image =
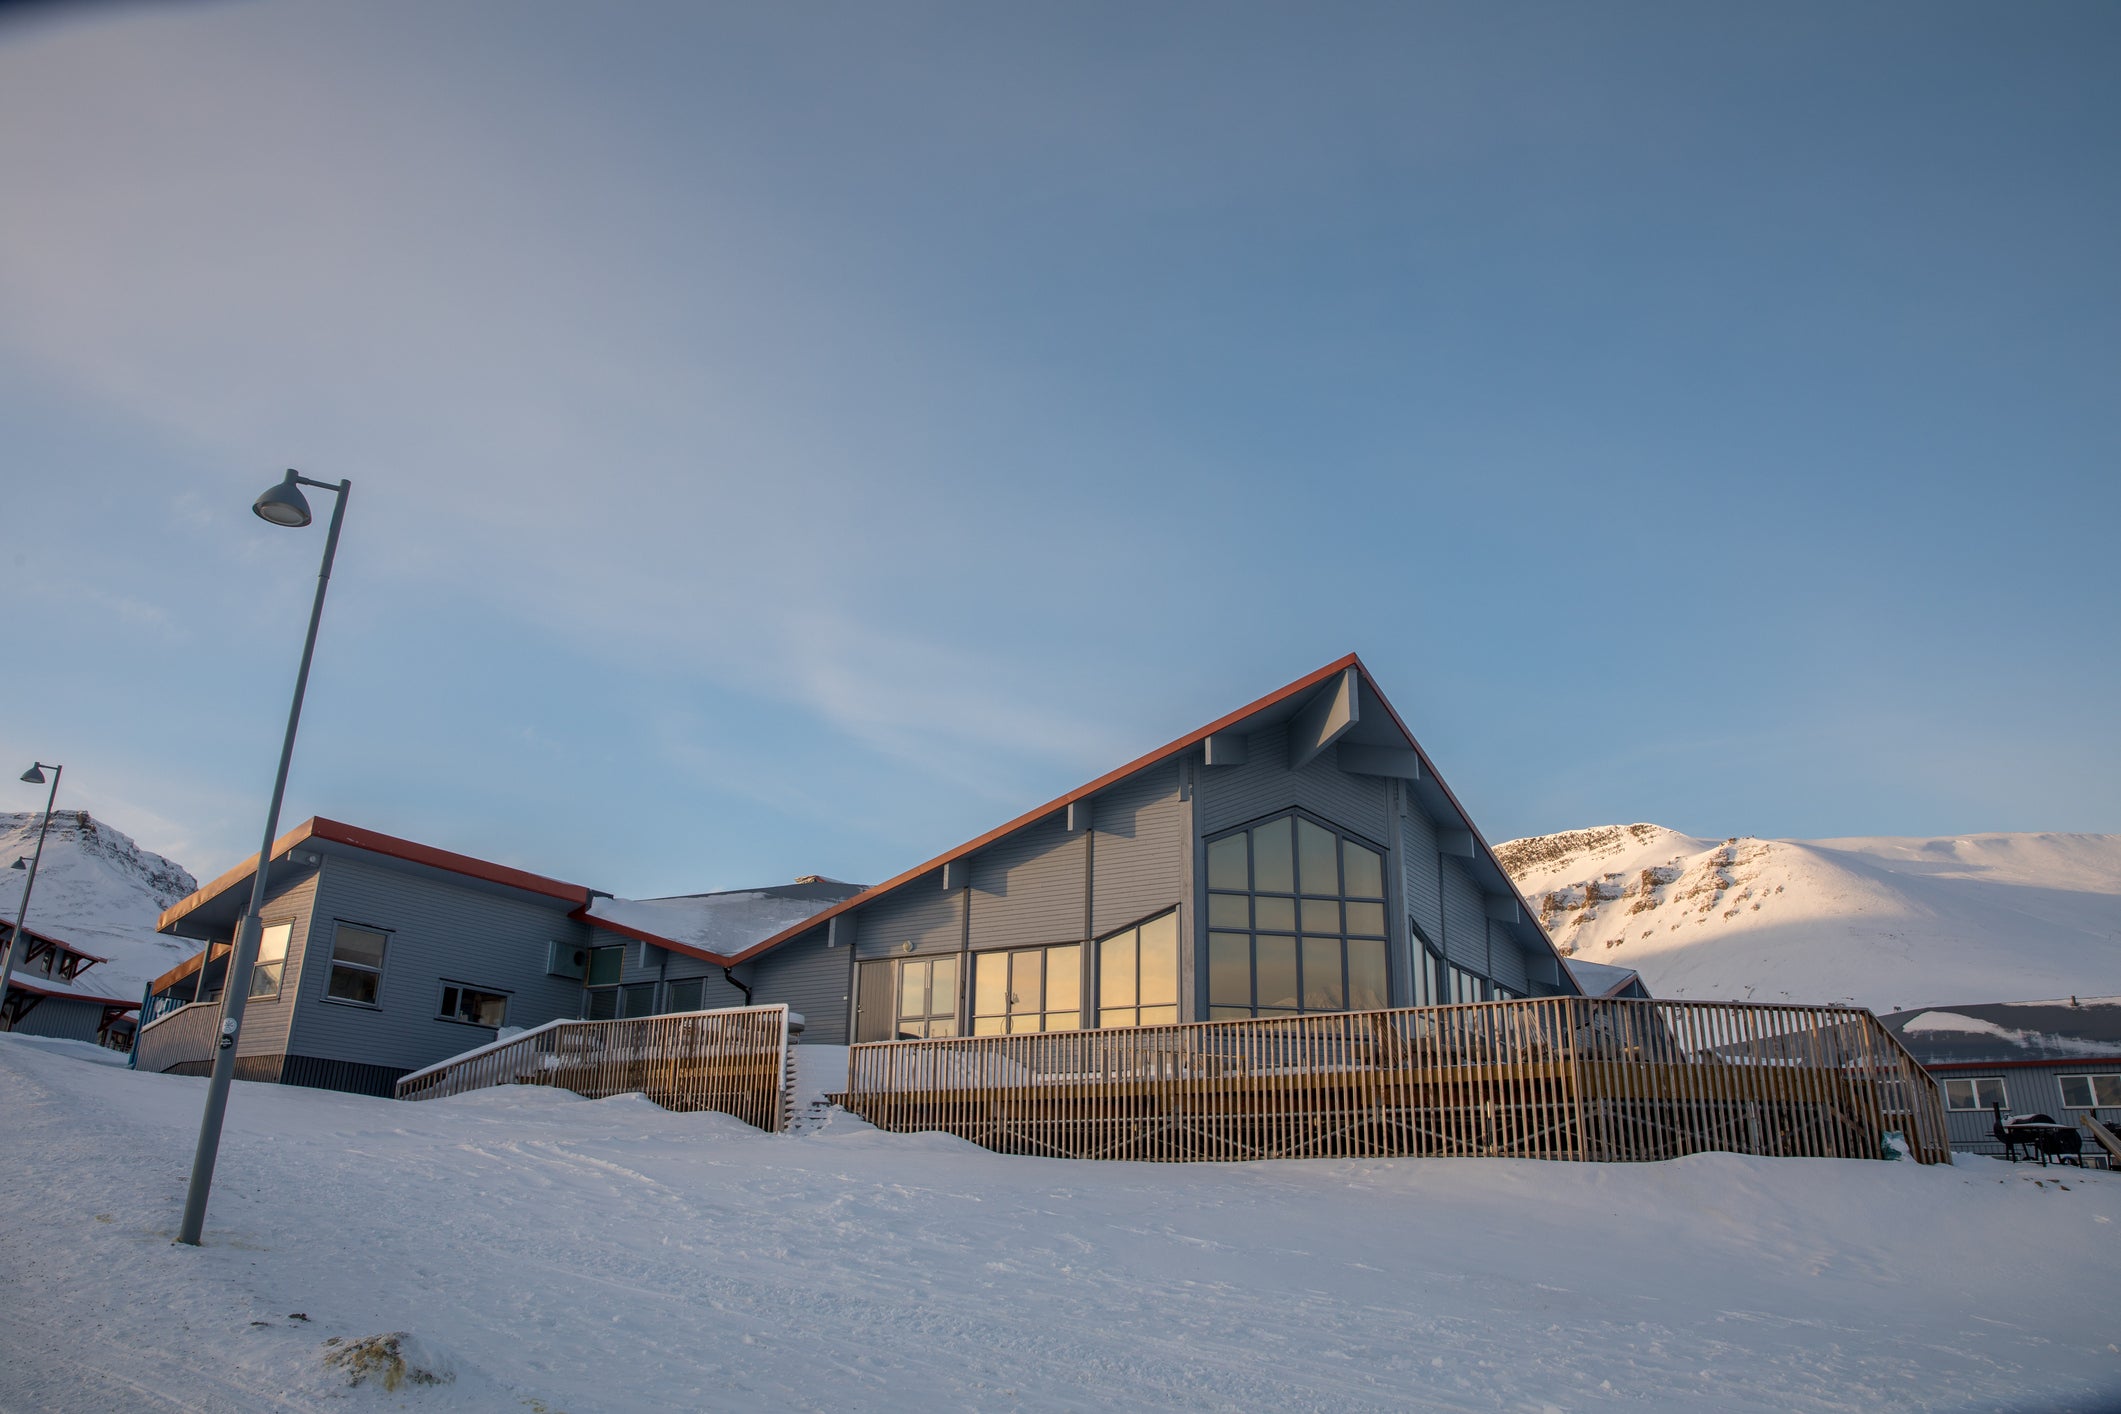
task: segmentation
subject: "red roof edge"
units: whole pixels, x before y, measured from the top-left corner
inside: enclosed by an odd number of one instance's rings
[[[370,852],[514,888],[582,906],[591,898],[588,888],[321,817],[312,817],[275,841],[270,852],[275,857],[313,837]],[[205,904],[252,877],[259,863],[256,854],[163,912],[158,919],[157,931],[164,930]]]
[[[1351,653],[1188,734],[1107,773],[1069,793],[1033,809],[948,852],[874,886],[736,954],[729,961],[730,966],[798,937],[835,917],[873,900],[1119,781],[1205,741],[1211,735],[1304,692],[1352,667],[1371,680],[1358,655]],[[1412,738],[1387,701],[1386,708],[1411,742]]]

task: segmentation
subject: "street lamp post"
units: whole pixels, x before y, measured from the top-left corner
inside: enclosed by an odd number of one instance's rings
[[[294,528],[308,526],[313,518],[300,486],[332,491],[337,494],[330,522],[248,907],[240,922],[224,980],[222,1010],[209,1086],[178,1242],[199,1246],[234,1065],[237,1040],[248,996],[250,972],[261,935],[260,913],[265,901],[271,855],[319,625],[350,487],[347,479],[335,484],[311,480],[290,469],[283,480],[266,491],[254,501],[254,513],[273,524]]]
[[[57,786],[64,767],[53,765],[48,767],[52,772],[47,802],[34,853],[27,875],[12,935],[5,953],[4,963],[0,963],[0,1016],[4,1016],[7,991],[21,946],[24,922],[55,800]],[[38,761],[19,778],[24,782],[34,784],[44,783],[46,764]]]

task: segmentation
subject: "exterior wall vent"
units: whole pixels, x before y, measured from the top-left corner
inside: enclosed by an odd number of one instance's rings
[[[580,980],[584,978],[588,959],[588,951],[585,947],[558,941],[551,941],[548,945],[547,975]]]

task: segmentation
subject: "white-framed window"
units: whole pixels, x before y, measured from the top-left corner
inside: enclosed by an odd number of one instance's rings
[[[507,994],[444,981],[437,1015],[438,1019],[496,1029],[506,1024]]]
[[[1943,1086],[1948,1109],[1958,1111],[1976,1111],[1987,1110],[2008,1105],[2002,1080],[1997,1077],[1955,1078],[1944,1079]]]
[[[379,1007],[380,980],[388,944],[388,935],[377,930],[343,922],[336,926],[326,993],[327,999],[357,1005]]]
[[[282,987],[285,959],[293,928],[292,922],[264,924],[247,994],[249,999],[271,998],[279,996]]]
[[[2121,1108],[2121,1073],[2064,1075],[2059,1077],[2065,1107],[2073,1109],[2094,1109]]]

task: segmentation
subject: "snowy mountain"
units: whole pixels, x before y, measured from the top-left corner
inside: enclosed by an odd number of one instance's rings
[[[174,862],[138,847],[130,837],[82,811],[53,811],[25,925],[109,960],[82,974],[106,993],[137,997],[141,985],[196,951],[197,944],[156,935],[158,913],[198,887],[192,875]],[[0,813],[0,916],[12,924],[34,851],[42,812]],[[22,869],[7,867],[20,859]]]
[[[1767,1001],[1853,1001],[1881,1012],[1966,1002],[2121,993],[2121,835],[1987,834],[1940,838],[1852,838],[1809,841],[1695,838],[1650,823],[1572,831],[1507,842],[1496,853],[1565,955],[1636,968],[1654,996]]]

